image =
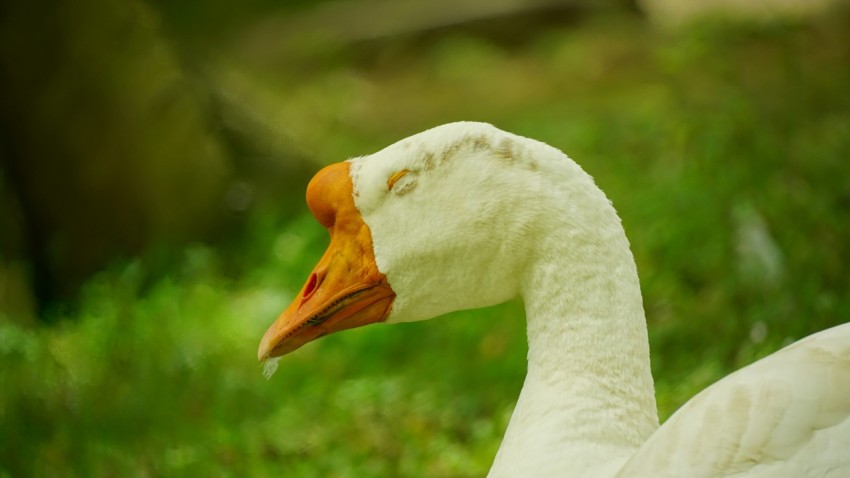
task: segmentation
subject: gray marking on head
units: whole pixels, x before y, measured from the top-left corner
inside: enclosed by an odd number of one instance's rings
[[[425,151],[422,156],[420,160],[422,164],[422,169],[426,170],[426,171],[434,169],[436,165],[435,162],[435,154],[431,151]]]
[[[498,145],[494,150],[493,148],[493,153],[499,158],[505,160],[510,161],[515,159],[514,145],[514,141],[510,138],[505,137],[501,140]]]
[[[523,145],[517,142],[511,137],[495,137],[485,134],[476,134],[472,135],[466,135],[451,143],[441,151],[436,151],[429,150],[422,153],[419,160],[423,171],[430,171],[453,159],[460,151],[470,151],[475,152],[488,151],[498,159],[508,162],[517,162],[526,166],[532,170],[537,170],[540,166],[533,161],[528,162],[524,161]]]
[[[472,144],[474,151],[488,150],[492,148],[488,137],[482,134],[468,139]]]

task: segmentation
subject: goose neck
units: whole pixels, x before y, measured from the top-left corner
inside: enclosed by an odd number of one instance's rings
[[[528,371],[524,385],[490,476],[612,476],[658,426],[645,320],[635,264],[619,221],[611,207],[609,224],[597,222],[583,230],[573,226],[549,234],[549,241],[544,240],[524,282],[523,298],[526,306],[528,343]],[[569,247],[564,248],[563,239],[569,240]]]

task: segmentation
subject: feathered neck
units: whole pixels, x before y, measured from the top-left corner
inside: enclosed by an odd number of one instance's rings
[[[371,156],[351,160],[357,207],[371,230],[377,264],[397,294],[388,322],[424,320],[450,311],[496,304],[521,294],[526,304],[529,350],[527,378],[490,477],[611,476],[658,426],[650,367],[646,325],[635,265],[620,220],[607,198],[580,167],[556,148],[479,123],[455,123],[435,128],[399,142]],[[405,183],[387,192],[388,179],[403,170]]]
[[[531,263],[523,280],[522,292],[526,307],[528,343],[528,375],[489,477],[612,476],[658,426],[654,389],[650,368],[647,332],[636,268],[619,218],[607,198],[572,161],[568,160],[571,171],[552,199],[552,209],[560,213],[548,215],[541,229]]]

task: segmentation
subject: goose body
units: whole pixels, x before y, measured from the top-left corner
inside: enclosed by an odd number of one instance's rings
[[[646,325],[636,268],[623,228],[611,203],[583,170],[559,150],[540,142],[508,133],[486,124],[465,122],[444,125],[407,138],[376,153],[329,166],[318,173],[307,188],[309,209],[331,234],[331,243],[295,300],[264,335],[258,354],[261,361],[276,358],[328,333],[373,323],[426,320],[451,311],[493,305],[521,295],[525,304],[529,350],[527,377],[489,477],[850,477],[850,323],[815,334],[721,380],[692,399],[659,428],[650,365]]]

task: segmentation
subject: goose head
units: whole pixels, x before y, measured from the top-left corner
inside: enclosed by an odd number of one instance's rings
[[[515,136],[483,123],[450,123],[410,137],[374,154],[331,165],[318,172],[307,187],[307,203],[314,216],[331,233],[330,245],[295,299],[266,332],[257,353],[260,360],[280,356],[329,333],[378,322],[404,322],[428,319],[456,310],[483,307],[503,302],[520,294],[536,231],[550,212],[540,206],[547,192],[545,159],[562,159],[564,154],[541,143]]]

